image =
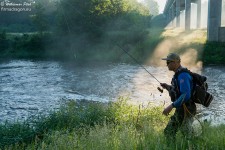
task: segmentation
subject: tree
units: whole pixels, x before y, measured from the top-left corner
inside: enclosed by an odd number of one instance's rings
[[[6,32],[4,29],[1,34],[0,32],[0,50],[5,50],[9,47],[9,43],[6,37]]]
[[[36,26],[38,31],[41,33],[43,33],[43,31],[45,31],[49,29],[51,23],[52,24],[54,21],[54,15],[53,15],[56,10],[55,4],[56,3],[50,0],[40,0],[35,3],[35,13],[32,15],[31,16],[33,22]]]
[[[146,16],[150,14],[149,13],[148,9],[144,5],[140,4],[135,0],[79,0],[64,0],[59,2],[57,6],[59,13],[58,17],[59,19],[59,28],[63,31],[67,33],[69,32],[79,34],[88,33],[95,34],[99,35],[99,31],[100,32],[106,27],[110,21],[111,24],[113,20],[117,20],[118,18],[122,18],[129,22],[127,25],[132,25],[132,22],[139,22],[142,17],[142,15]]]
[[[144,0],[144,4],[148,7],[151,15],[155,16],[159,14],[159,8],[158,3],[154,0]]]
[[[33,5],[28,7],[22,6],[16,8],[22,8],[20,7],[27,8],[27,9],[30,8],[31,11],[19,11],[21,12],[13,11],[0,11],[0,16],[1,20],[0,22],[0,26],[6,30],[6,32],[30,32],[28,31],[32,30],[32,23],[30,19],[30,16],[33,12]],[[30,0],[11,0],[9,1],[18,4],[23,4],[24,2],[29,3],[30,3]],[[6,7],[9,8],[11,7]]]

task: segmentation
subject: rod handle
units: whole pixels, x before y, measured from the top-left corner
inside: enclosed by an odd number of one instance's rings
[[[159,87],[156,88],[160,91],[159,92],[163,93],[163,89],[162,89]]]

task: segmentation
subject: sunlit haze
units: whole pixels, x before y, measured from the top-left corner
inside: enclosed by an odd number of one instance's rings
[[[167,0],[157,0],[157,2],[159,6],[159,13],[163,13],[164,8]]]

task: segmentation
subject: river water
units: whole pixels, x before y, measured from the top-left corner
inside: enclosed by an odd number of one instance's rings
[[[12,60],[8,61],[0,61],[0,124],[7,120],[12,121],[23,120],[30,116],[42,113],[46,113],[52,110],[56,109],[66,101],[72,99],[84,99],[94,101],[100,101],[105,102],[117,100],[119,96],[129,97],[134,104],[142,104],[161,105],[165,106],[170,103],[170,99],[166,91],[162,94],[156,89],[160,84],[142,68],[136,65],[122,64],[97,64],[79,65],[68,63],[53,61],[21,60]],[[224,109],[225,105],[225,81],[225,67],[217,66],[204,67],[201,72],[208,77],[209,91],[213,93],[214,99],[209,108],[198,105],[199,117],[204,120],[212,120],[212,124],[216,124],[225,123]],[[159,67],[143,66],[161,82],[169,83],[173,73],[168,71],[167,67]]]

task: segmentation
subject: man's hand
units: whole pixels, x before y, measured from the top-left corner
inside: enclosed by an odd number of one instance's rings
[[[160,83],[161,86],[165,89],[169,90],[171,86],[165,83]]]
[[[170,112],[171,112],[173,108],[172,104],[169,105],[169,106],[164,109],[163,114],[167,116],[168,116]]]

